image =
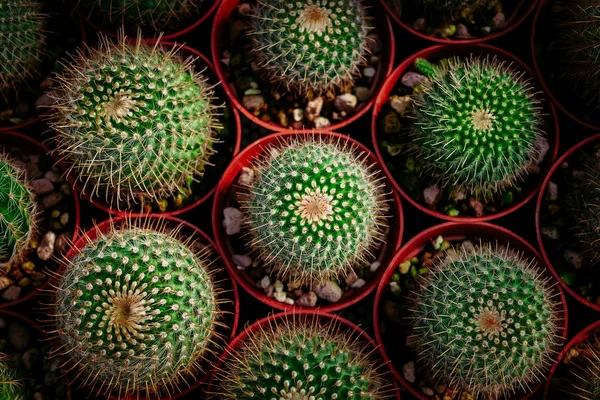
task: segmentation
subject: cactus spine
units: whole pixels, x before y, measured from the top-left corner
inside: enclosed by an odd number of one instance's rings
[[[560,388],[567,395],[569,400],[592,400],[600,398],[600,346],[597,338],[593,337],[582,343],[578,350],[579,355],[575,358],[571,359],[571,363],[567,364],[568,372],[567,384]]]
[[[0,398],[7,400],[25,400],[29,398],[23,384],[23,380],[19,375],[18,371],[9,363],[7,355],[0,353]]]

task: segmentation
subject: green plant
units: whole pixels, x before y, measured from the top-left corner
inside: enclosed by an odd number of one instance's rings
[[[13,260],[17,260],[29,247],[31,239],[37,231],[37,207],[34,196],[25,180],[24,173],[20,170],[4,155],[0,153],[0,263],[7,263]]]
[[[363,6],[361,0],[307,0],[303,2],[280,0],[269,0],[258,4],[250,19],[251,30],[249,34],[252,39],[251,51],[260,66],[264,69],[272,83],[282,84],[298,92],[322,92],[331,91],[337,87],[346,87],[352,83],[359,65],[363,63],[365,55],[368,51],[369,31]]]
[[[424,173],[443,186],[452,185],[457,189],[476,194],[498,191],[513,186],[526,175],[530,164],[538,157],[537,142],[543,134],[539,100],[532,84],[523,78],[524,73],[516,71],[514,67],[493,59],[472,56],[466,59],[456,57],[444,60],[436,66],[420,58],[414,65],[428,77],[414,93],[414,121],[411,133],[418,159],[422,160]]]
[[[179,228],[169,231],[165,225],[132,220],[118,228],[111,224],[109,230],[93,239],[87,236],[71,260],[64,259],[65,271],[56,284],[55,301],[52,311],[55,326],[53,331],[59,344],[54,355],[69,357],[72,366],[86,383],[119,397],[131,395],[154,396],[171,394],[182,379],[193,377],[201,368],[201,364],[217,345],[221,335],[216,331],[221,316],[219,295],[221,291],[214,281],[209,250],[195,251],[193,242],[180,239]]]
[[[339,323],[333,322],[326,324],[319,323],[317,317],[292,315],[283,320],[272,320],[249,333],[231,353],[216,374],[216,386],[212,398],[223,399],[368,399],[378,400],[391,398],[391,392],[378,362],[373,356],[374,352],[356,333],[342,330]]]
[[[11,364],[7,355],[0,353],[0,397],[4,400],[25,400],[29,398],[22,382],[23,380],[18,372]]]
[[[572,358],[567,365],[567,385],[561,385],[561,391],[568,395],[567,399],[590,400],[594,400],[600,398],[600,346],[597,338],[593,337],[580,344],[577,349],[578,356]]]
[[[0,5],[0,62],[0,95],[6,100],[11,95],[17,92],[20,87],[28,81],[40,75],[38,69],[44,56],[44,48],[46,37],[44,26],[47,16],[41,13],[42,4],[34,1],[24,0],[1,0]]]
[[[364,154],[357,154],[356,149],[335,139],[317,139],[313,137],[301,137],[283,142],[268,151],[250,166],[252,179],[243,181],[240,201],[250,239],[250,246],[263,262],[278,270],[281,276],[289,277],[302,283],[312,283],[347,275],[358,265],[367,263],[372,249],[378,246],[384,238],[387,207],[382,183],[377,171],[368,163]]]
[[[69,166],[68,172],[82,184],[83,191],[93,197],[104,195],[106,201],[116,208],[129,207],[143,199],[157,201],[165,197],[189,192],[192,181],[201,178],[212,153],[218,124],[212,89],[204,76],[194,71],[193,60],[181,61],[178,48],[168,51],[159,45],[148,47],[139,38],[137,44],[128,43],[122,36],[116,45],[101,37],[100,47],[76,55],[58,78],[59,86],[56,96],[57,106],[52,109],[51,124],[56,131],[56,144],[59,155]]]
[[[485,243],[475,247],[449,251],[430,268],[430,272],[420,277],[419,288],[409,294],[411,334],[408,340],[418,353],[426,368],[441,382],[464,389],[477,397],[492,398],[508,395],[541,381],[547,368],[551,365],[560,339],[559,324],[561,320],[558,303],[555,298],[557,293],[535,265],[535,261],[525,258],[514,250]]]

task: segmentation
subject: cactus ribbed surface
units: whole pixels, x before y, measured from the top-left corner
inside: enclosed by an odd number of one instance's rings
[[[25,400],[29,399],[28,393],[24,387],[22,380],[19,373],[10,363],[7,356],[4,354],[0,353],[0,398],[4,400]]]

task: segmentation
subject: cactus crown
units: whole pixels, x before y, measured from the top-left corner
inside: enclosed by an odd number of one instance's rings
[[[449,252],[432,267],[410,299],[412,304],[410,317],[412,332],[410,339],[427,367],[442,382],[465,389],[477,397],[494,398],[501,395],[508,395],[522,388],[527,388],[544,378],[544,372],[551,363],[559,341],[559,304],[555,299],[556,292],[534,265],[534,261],[524,259],[521,254],[507,248],[493,247],[488,243],[472,248]]]
[[[0,353],[0,398],[7,400],[24,400],[28,399],[28,394],[24,387],[22,380],[24,380],[19,375],[17,370],[10,364],[6,354]]]
[[[43,51],[46,35],[43,29],[47,16],[41,13],[42,5],[34,1],[22,0],[0,0],[0,22],[2,20],[0,36],[0,95],[5,99],[11,94],[15,92],[17,88],[28,80],[39,75],[37,70],[43,58]]]
[[[212,90],[205,77],[193,71],[193,60],[183,62],[177,54],[178,48],[168,51],[157,44],[151,48],[138,39],[137,44],[129,44],[123,35],[115,45],[103,36],[98,49],[91,50],[89,55],[79,52],[58,79],[60,83],[57,96],[57,104],[51,116],[51,124],[57,132],[56,142],[58,153],[69,166],[69,172],[82,183],[83,191],[94,197],[103,194],[107,202],[118,208],[131,206],[143,198],[154,200],[180,192],[195,179],[202,175],[212,153],[215,130],[219,128]]]
[[[37,230],[37,206],[33,195],[28,185],[25,181],[24,173],[15,167],[11,161],[7,159],[5,155],[0,154],[0,263],[6,263],[18,257],[28,248],[30,241]]]
[[[224,365],[220,367],[216,376],[217,394],[211,398],[248,400],[253,398],[266,399],[367,399],[378,400],[391,398],[390,389],[373,353],[356,333],[349,334],[341,329],[338,323],[320,324],[316,317],[301,315],[293,315],[281,320],[272,321],[252,332],[230,354]]]
[[[109,1],[97,0],[79,0],[79,6],[92,17],[101,17],[107,20],[112,24],[127,26],[148,26],[157,32],[163,31],[168,27],[176,24],[189,17],[200,13],[204,0],[171,0],[167,1],[159,0],[113,0]]]
[[[266,0],[259,1],[255,11],[250,20],[252,41],[251,50],[259,64],[267,73],[272,83],[282,84],[295,91],[304,92],[308,91],[325,92],[351,84],[360,64],[364,61],[364,56],[367,52],[368,30],[365,13],[360,0],[308,0],[304,1]]]
[[[528,166],[538,155],[536,143],[542,134],[539,102],[531,84],[523,78],[524,72],[517,72],[511,65],[492,59],[472,56],[468,59],[452,58],[436,66],[420,58],[414,65],[429,77],[415,94],[414,121],[412,132],[413,140],[420,158],[425,164],[424,171],[441,184],[454,186],[472,193],[491,191],[496,192],[506,187],[512,186],[526,174]]]
[[[212,279],[211,258],[208,249],[196,254],[189,239],[185,242],[179,239],[179,229],[169,232],[161,224],[129,221],[119,229],[112,226],[108,232],[92,239],[85,235],[85,244],[71,260],[65,260],[65,271],[58,281],[54,309],[57,338],[62,355],[68,356],[85,381],[109,393],[125,396],[136,394],[146,396],[167,395],[176,388],[179,381],[198,372],[204,359],[209,355],[220,338],[215,330],[221,314],[218,297],[221,292]]]
[[[561,387],[561,390],[568,395],[568,399],[589,400],[594,400],[600,398],[600,343],[596,337],[590,338],[580,345],[579,352],[579,356],[571,359],[571,361],[568,365],[568,384]]]
[[[244,189],[240,201],[251,240],[250,246],[264,262],[278,269],[281,275],[309,284],[334,277],[346,275],[361,262],[367,262],[371,255],[370,251],[383,240],[387,207],[381,179],[367,162],[364,154],[357,154],[356,149],[333,139],[325,138],[302,137],[288,140],[268,149],[266,154],[251,165],[251,180],[242,183]]]

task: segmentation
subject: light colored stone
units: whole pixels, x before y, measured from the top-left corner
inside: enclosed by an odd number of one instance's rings
[[[259,286],[264,289],[265,289],[271,284],[271,280],[270,280],[269,276],[264,276],[259,282]]]
[[[344,111],[349,113],[354,111],[357,105],[358,99],[354,94],[348,93],[343,94],[339,95],[335,98],[334,103],[334,107],[339,110]]]
[[[372,78],[374,77],[376,73],[376,69],[372,67],[366,67],[365,69],[364,67],[363,73],[364,77],[368,78]]]
[[[240,232],[241,228],[241,223],[243,215],[239,209],[231,207],[228,207],[223,210],[224,219],[222,224],[225,229],[227,235],[234,235]]]
[[[412,100],[411,100],[410,96],[400,96],[394,95],[390,97],[389,102],[391,108],[402,116],[405,115],[407,108],[410,104]]]
[[[411,88],[416,86],[422,83],[427,79],[425,76],[415,72],[408,72],[402,76],[401,81],[403,85]]]
[[[243,104],[245,108],[252,112],[254,112],[258,111],[265,105],[265,101],[264,96],[260,95],[251,95],[247,96],[243,96],[242,101]]]
[[[421,390],[424,394],[428,396],[432,396],[434,395],[434,391],[430,388],[426,387],[422,387]]]
[[[282,292],[283,292],[284,285],[283,284],[280,280],[276,280],[275,284],[274,285],[275,292],[279,293]]]
[[[370,272],[376,272],[379,268],[381,265],[380,261],[374,261],[370,266]]]
[[[566,250],[563,255],[565,260],[576,268],[578,269],[582,267],[583,262],[583,258],[580,253],[570,250]]]
[[[404,379],[411,383],[414,383],[416,378],[415,375],[415,366],[414,362],[410,361],[409,362],[403,365],[402,367],[402,371]]]
[[[62,225],[65,226],[68,224],[70,217],[68,213],[62,213],[59,220]]]
[[[289,305],[294,305],[295,303],[294,299],[288,297],[285,299],[285,303]]]
[[[2,292],[2,298],[7,301],[13,301],[19,299],[21,294],[22,288],[18,286],[11,286]]]
[[[437,185],[433,185],[423,190],[423,194],[425,203],[432,206],[436,204],[440,201],[441,197],[441,192],[438,186]]]
[[[542,164],[546,156],[550,149],[550,146],[548,140],[544,137],[541,136],[536,139],[536,141],[535,145],[538,152],[538,154],[534,162],[537,166],[538,165]]]
[[[549,201],[557,201],[558,199],[558,185],[551,181],[549,181],[548,186],[546,190],[546,196]]]
[[[484,207],[482,203],[478,200],[474,198],[470,198],[469,201],[469,207],[474,210],[475,214],[476,217],[480,217],[483,216]]]
[[[43,178],[41,179],[36,179],[30,182],[31,189],[34,194],[38,196],[46,194],[51,192],[54,190],[54,186],[50,180]]]
[[[427,25],[425,18],[419,18],[413,22],[413,29],[418,30],[416,31],[421,31],[425,29]]]
[[[456,27],[456,31],[455,35],[459,37],[464,37],[469,35],[469,32],[467,26],[463,24],[458,24]]]
[[[316,294],[311,291],[304,294],[297,299],[295,303],[296,305],[304,307],[315,307],[318,299]]]
[[[362,288],[366,283],[366,281],[364,279],[360,278],[355,281],[355,282],[350,285],[353,288]]]
[[[305,109],[307,116],[307,118],[311,121],[312,121],[317,118],[320,114],[323,106],[324,100],[322,97],[318,97],[308,102],[306,107]]]
[[[327,118],[319,116],[314,120],[314,124],[316,129],[319,129],[327,127],[331,125],[330,121]]]
[[[354,271],[352,271],[346,276],[345,281],[348,286],[352,285],[358,278],[358,277]]]
[[[286,302],[287,296],[285,292],[279,292],[275,291],[273,295],[274,299],[280,302]]]
[[[235,265],[238,266],[245,268],[249,267],[252,263],[252,259],[247,255],[241,255],[235,254],[233,255],[232,256],[232,260]]]
[[[332,303],[339,301],[342,296],[343,292],[339,285],[333,281],[327,280],[329,281],[324,281],[314,286],[313,290],[318,297],[323,299]]]
[[[249,185],[253,182],[254,178],[254,172],[251,168],[243,167],[238,179],[238,184],[243,185]]]
[[[297,108],[293,110],[292,116],[294,121],[298,122],[303,120],[304,116],[304,110]]]
[[[44,197],[43,196],[42,203],[43,208],[47,210],[55,206],[63,200],[64,196],[61,192],[52,192]]]
[[[359,102],[364,102],[368,101],[369,97],[369,92],[370,92],[369,88],[365,87],[355,87],[354,91],[357,98]]]
[[[541,227],[541,232],[542,236],[548,239],[552,239],[554,240],[559,238],[559,233],[557,228],[552,226],[543,226],[545,227]]]
[[[44,236],[42,240],[37,249],[37,255],[40,260],[46,261],[50,259],[54,253],[54,247],[56,239],[56,235],[53,231],[48,231]]]
[[[62,181],[61,176],[58,172],[52,170],[48,170],[44,175],[44,178],[48,180],[53,183],[58,183]]]
[[[492,22],[491,26],[492,30],[498,30],[503,29],[506,23],[506,18],[504,13],[497,13],[492,20]]]

